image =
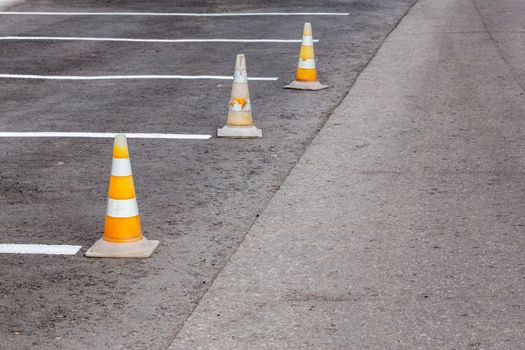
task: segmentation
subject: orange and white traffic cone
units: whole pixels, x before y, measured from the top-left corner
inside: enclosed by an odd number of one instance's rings
[[[125,135],[116,135],[114,143],[113,156],[109,186],[107,208],[105,222],[105,227],[103,237],[87,250],[86,257],[113,258],[145,258],[150,257],[159,244],[159,241],[151,241],[142,236],[140,221],[133,180],[129,156],[129,152]]]
[[[317,79],[312,31],[310,23],[305,23],[304,28],[301,48],[300,50],[298,66],[296,73],[296,79],[290,84],[284,87],[289,89],[310,90],[321,90],[329,87],[320,83]]]
[[[217,136],[225,138],[262,138],[262,131],[254,126],[253,121],[247,76],[245,57],[243,54],[237,54],[235,69],[228,115],[227,124],[222,128],[218,129]]]

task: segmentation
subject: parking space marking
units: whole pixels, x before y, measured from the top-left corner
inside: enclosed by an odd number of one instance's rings
[[[49,80],[129,80],[152,79],[174,79],[197,80],[233,80],[233,76],[207,75],[197,75],[193,76],[189,75],[122,75],[100,76],[64,76],[42,75],[14,74],[0,74],[0,79],[26,79]],[[274,81],[278,80],[278,77],[248,77],[248,80],[253,81]]]
[[[348,16],[350,13],[342,12],[254,12],[250,13],[246,12],[214,13],[178,13],[146,12],[38,12],[16,11],[1,11],[0,15],[27,15],[50,16],[166,16],[209,17],[250,16]]]
[[[217,42],[248,43],[299,43],[303,41],[300,39],[219,39],[221,38],[213,39],[151,39],[129,38],[105,38],[83,37],[46,37],[24,36],[5,36],[0,38],[0,40],[9,41],[86,41],[109,42],[128,42],[151,43],[213,43]],[[314,42],[318,42],[320,40],[313,40]]]
[[[105,133],[83,132],[0,132],[0,138],[113,138],[118,134],[125,134],[127,138],[154,139],[173,139],[196,140],[208,140],[213,136],[206,134],[172,134],[150,133]]]
[[[67,245],[56,245],[34,244],[0,244],[0,254],[34,254],[57,255],[75,255],[83,246]]]

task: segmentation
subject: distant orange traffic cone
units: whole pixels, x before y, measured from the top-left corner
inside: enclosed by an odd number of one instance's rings
[[[137,258],[145,258],[150,257],[159,244],[159,241],[151,241],[146,239],[142,234],[131,168],[127,143],[125,135],[116,135],[114,143],[113,156],[108,194],[108,199],[105,223],[105,227],[103,237],[87,250],[86,257]]]
[[[317,79],[312,31],[310,23],[305,23],[303,33],[302,43],[299,56],[298,68],[297,68],[295,81],[284,87],[289,89],[310,90],[321,90],[329,87],[320,83]]]
[[[222,128],[218,129],[217,136],[225,138],[262,138],[262,131],[254,126],[253,122],[250,97],[249,93],[245,57],[243,54],[237,54],[235,69],[228,115],[227,124]]]

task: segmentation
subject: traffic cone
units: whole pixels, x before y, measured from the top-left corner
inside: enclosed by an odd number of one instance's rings
[[[262,131],[254,126],[252,117],[251,104],[248,86],[247,74],[245,58],[244,54],[237,54],[235,69],[228,115],[227,124],[222,128],[218,129],[217,136],[225,138],[262,138]]]
[[[303,33],[302,43],[299,56],[298,68],[297,68],[295,81],[284,87],[289,89],[310,90],[321,90],[329,87],[320,83],[317,79],[313,41],[311,25],[310,23],[305,23]]]
[[[125,135],[116,135],[114,143],[113,156],[108,194],[108,200],[105,221],[105,227],[103,237],[87,250],[86,257],[129,258],[145,258],[150,257],[159,244],[159,241],[151,241],[142,236],[140,220],[134,187],[127,143]]]

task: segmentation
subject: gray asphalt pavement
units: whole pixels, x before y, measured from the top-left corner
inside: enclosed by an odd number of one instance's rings
[[[297,11],[350,12],[348,17],[225,17],[221,18],[21,16],[0,15],[1,36],[65,36],[167,38],[260,38],[299,39],[305,20],[313,23],[320,79],[332,88],[313,94],[281,89],[294,77],[299,44],[181,44],[1,41],[0,73],[67,75],[161,74],[198,74],[231,75],[236,53],[246,53],[249,76],[279,76],[278,82],[251,82],[250,87],[256,125],[264,131],[265,139],[239,142],[215,139],[204,141],[129,140],[144,235],[162,241],[158,251],[148,260],[88,260],[81,255],[102,233],[112,146],[111,139],[0,139],[0,243],[78,244],[84,248],[75,256],[0,255],[0,349],[166,349],[193,310],[304,151],[391,30],[410,7],[413,0],[371,1],[225,1],[28,1],[12,10],[22,11],[130,11],[167,12]],[[230,81],[52,81],[0,80],[0,131],[65,131],[211,133],[225,124],[230,88]]]
[[[283,184],[178,335],[170,349],[442,349],[511,350],[524,348],[525,252],[524,230],[525,194],[525,148],[523,134],[525,129],[524,28],[525,7],[523,1],[420,0],[391,34]]]

